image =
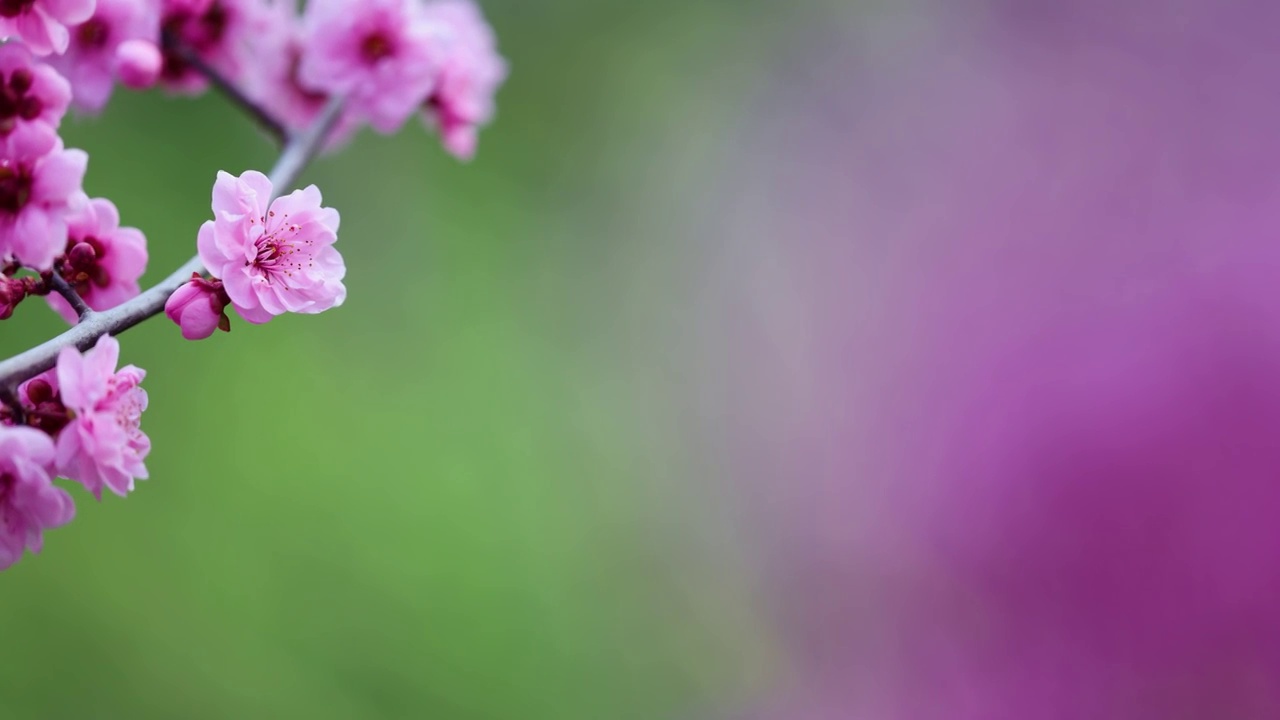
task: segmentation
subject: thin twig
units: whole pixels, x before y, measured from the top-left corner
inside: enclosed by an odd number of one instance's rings
[[[93,311],[79,295],[76,291],[61,275],[57,267],[49,275],[49,282],[52,289],[65,299],[76,313],[82,323]]]
[[[171,32],[165,31],[162,35],[162,44],[165,49],[176,54],[193,69],[203,76],[224,95],[248,114],[279,143],[284,143],[288,137],[288,130],[277,118],[256,102],[209,64],[193,49]]]
[[[18,424],[25,424],[25,410],[17,395],[15,388],[7,385],[0,385],[0,402],[9,409],[13,420]]]
[[[75,347],[81,351],[87,350],[104,334],[116,335],[161,312],[170,295],[191,278],[192,273],[206,273],[200,259],[196,255],[161,282],[128,301],[107,311],[93,312],[71,329],[40,345],[0,362],[0,388],[12,388],[55,365],[58,353],[65,347]],[[323,143],[337,118],[342,106],[341,99],[334,99],[306,132],[290,139],[283,149],[269,176],[275,196],[279,196],[294,184],[298,176]]]

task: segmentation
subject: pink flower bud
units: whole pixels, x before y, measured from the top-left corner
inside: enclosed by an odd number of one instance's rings
[[[165,312],[168,317],[181,327],[183,338],[190,340],[204,339],[212,335],[215,329],[230,330],[229,320],[224,312],[228,300],[220,280],[206,280],[197,274],[193,274],[192,280],[182,286],[171,295],[165,306]]]
[[[145,40],[135,39],[121,43],[116,52],[116,72],[123,85],[135,89],[145,89],[155,84],[162,68],[162,55],[155,43]]]

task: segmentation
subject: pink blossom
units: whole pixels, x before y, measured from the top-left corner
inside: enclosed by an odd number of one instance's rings
[[[95,4],[94,0],[0,0],[0,37],[18,37],[37,55],[59,54],[65,52],[69,44],[68,26],[83,22],[92,15]]]
[[[24,44],[11,42],[0,46],[0,137],[5,145],[14,129],[19,125],[30,123],[41,123],[54,130],[58,127],[71,99],[71,89],[67,81],[48,65],[36,61]]]
[[[117,53],[122,43],[132,40],[145,40],[154,43],[159,36],[158,3],[136,0],[98,0],[93,16],[71,29],[70,43],[65,54],[50,61],[71,83],[76,107],[81,110],[95,112],[103,108],[111,95],[119,63]]]
[[[352,106],[380,132],[392,133],[423,103],[436,82],[442,38],[442,29],[427,21],[418,0],[372,0],[360,3],[358,13],[351,3],[343,0],[316,0],[308,4],[304,20],[306,39],[298,75],[303,85],[330,94],[348,96]]]
[[[165,306],[165,314],[180,327],[184,338],[190,340],[204,339],[212,335],[217,328],[226,332],[230,330],[229,320],[225,314],[225,308],[229,301],[221,280],[205,280],[198,274],[193,274],[191,281],[178,288],[168,299]]]
[[[446,149],[460,159],[471,159],[476,149],[478,128],[490,121],[494,113],[494,94],[507,76],[507,63],[497,54],[494,34],[477,5],[470,0],[444,0],[425,5],[427,17],[446,30],[448,39],[436,88],[426,101],[425,113],[438,129]]]
[[[117,208],[107,199],[95,198],[67,217],[68,232],[65,257],[62,264],[62,274],[91,309],[100,311],[109,309],[139,294],[139,280],[147,265],[146,237],[136,228],[120,226]],[[76,323],[76,313],[60,295],[51,294],[46,297],[50,305],[69,322]]]
[[[106,334],[83,356],[73,348],[64,348],[57,358],[56,377],[61,399],[72,419],[56,436],[56,464],[59,474],[80,483],[100,500],[103,486],[122,497],[133,489],[135,479],[147,479],[147,470],[143,462],[150,449],[150,439],[139,429],[141,415],[147,406],[147,394],[139,385],[145,376],[144,371],[132,365],[116,370],[119,353],[119,341]]]
[[[288,129],[297,131],[308,127],[320,114],[331,97],[329,93],[303,83],[300,76],[300,68],[306,39],[302,25],[292,2],[269,2],[264,26],[268,29],[252,37],[251,51],[255,60],[254,70],[246,75],[246,92],[256,102],[266,109]],[[344,108],[325,142],[324,152],[332,152],[346,144],[362,124],[360,113],[349,105]]]
[[[65,491],[53,485],[51,472],[55,451],[53,441],[44,433],[29,427],[0,425],[0,570],[6,569],[19,560],[24,550],[39,552],[42,547],[44,529],[59,527],[71,521],[75,513],[73,501]]]
[[[63,250],[67,237],[67,215],[88,201],[80,187],[87,163],[87,156],[83,151],[64,149],[60,140],[50,129],[38,124],[19,125],[10,135],[7,151],[0,159],[0,257],[12,255],[25,265],[40,270],[50,269],[56,256]]]
[[[213,192],[214,220],[203,223],[198,235],[198,254],[208,270],[223,281],[233,308],[250,323],[263,323],[286,311],[313,314],[341,305],[347,292],[341,281],[346,271],[341,255],[333,248],[339,223],[338,211],[321,206],[321,194],[314,185],[271,201],[272,187],[268,178],[257,171],[247,171],[238,178],[220,171]]]
[[[299,129],[308,126],[320,113],[329,97],[328,93],[303,85],[299,78],[299,67],[303,53],[304,41],[301,23],[293,2],[270,2],[264,15],[264,24],[267,30],[250,38],[256,68],[246,76],[246,92],[290,129]]]
[[[247,44],[253,35],[264,30],[262,23],[262,7],[259,0],[164,0],[161,22],[162,30],[179,40],[184,46],[234,84],[241,82],[249,61],[246,57]],[[185,60],[179,52],[165,48],[160,80],[168,88],[177,92],[192,94],[203,92],[207,86],[207,80]]]
[[[115,58],[117,75],[122,84],[129,88],[142,89],[150,87],[157,82],[163,67],[163,55],[156,44],[148,40],[135,39],[122,42],[117,49]]]

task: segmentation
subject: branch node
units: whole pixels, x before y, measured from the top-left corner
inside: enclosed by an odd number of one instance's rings
[[[69,303],[81,322],[93,314],[92,310],[73,288],[62,276],[59,268],[55,267],[54,271],[49,274],[49,284],[54,290]]]

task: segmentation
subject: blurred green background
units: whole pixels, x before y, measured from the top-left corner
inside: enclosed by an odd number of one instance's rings
[[[416,124],[392,139],[368,135],[306,173],[343,216],[339,247],[348,262],[348,303],[319,317],[285,316],[259,328],[237,320],[231,335],[189,344],[161,317],[123,335],[123,358],[148,370],[151,478],[126,500],[77,493],[78,519],[46,536],[46,548],[0,576],[0,717],[215,718],[236,717],[629,718],[700,717],[748,702],[784,672],[733,525],[701,480],[723,470],[686,418],[692,382],[680,344],[697,333],[698,276],[716,242],[715,210],[703,201],[725,158],[747,152],[731,130],[750,114],[777,62],[826,17],[820,3],[543,0],[482,2],[513,70],[474,164],[457,164]],[[126,223],[145,230],[153,257],[145,286],[192,254],[216,170],[269,169],[275,150],[216,95],[193,100],[119,92],[101,118],[68,119],[66,143],[91,152],[86,190],[115,200]],[[11,354],[59,330],[59,320],[36,300],[0,329],[0,352]]]

